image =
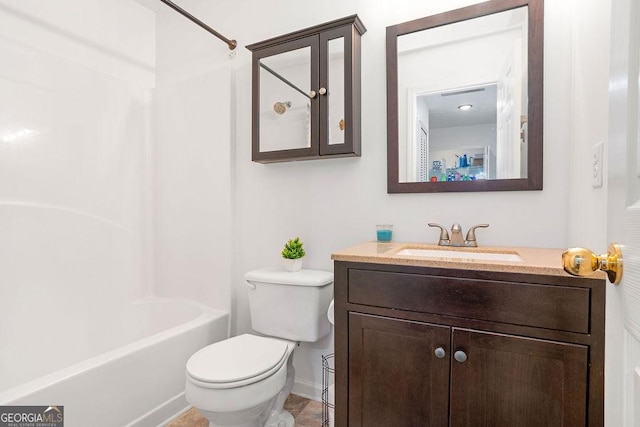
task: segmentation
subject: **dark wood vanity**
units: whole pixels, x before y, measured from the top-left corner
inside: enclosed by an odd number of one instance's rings
[[[454,262],[433,262],[402,259],[394,263],[391,249],[387,254],[361,257],[335,253],[336,426],[348,426],[602,426],[604,422],[604,346],[605,280],[601,275],[594,278],[571,278],[560,270],[557,274],[529,272],[525,264],[521,271],[506,262],[493,267],[483,264],[480,269],[462,268]]]

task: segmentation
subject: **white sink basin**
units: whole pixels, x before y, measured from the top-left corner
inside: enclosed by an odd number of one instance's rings
[[[397,256],[408,256],[435,259],[450,259],[470,261],[490,261],[513,262],[523,262],[520,256],[514,253],[482,252],[476,252],[460,250],[418,249],[420,248],[409,248],[407,249],[403,249],[396,253]]]

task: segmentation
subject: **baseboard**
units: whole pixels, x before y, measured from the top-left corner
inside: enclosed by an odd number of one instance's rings
[[[315,383],[302,379],[296,379],[293,386],[292,393],[310,399],[317,401],[321,401],[322,397],[322,385]]]
[[[184,392],[182,392],[133,421],[124,427],[141,427],[156,426],[160,427],[166,425],[184,413],[190,406],[185,398]]]

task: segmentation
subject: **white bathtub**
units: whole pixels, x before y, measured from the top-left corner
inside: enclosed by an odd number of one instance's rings
[[[0,369],[0,405],[64,405],[65,427],[81,427],[156,426],[187,406],[183,396],[185,380],[184,371],[186,360],[197,350],[211,343],[228,338],[228,313],[210,309],[192,301],[173,299],[150,298],[135,302],[107,319],[76,326],[72,331],[58,328],[55,319],[50,319],[49,337],[34,336],[25,332],[23,328],[15,327],[16,334],[2,345]]]

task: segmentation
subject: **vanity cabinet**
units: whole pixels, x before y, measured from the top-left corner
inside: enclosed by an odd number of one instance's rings
[[[546,275],[335,261],[336,391],[336,426],[602,426],[604,414],[604,279]]]
[[[247,46],[252,53],[252,160],[261,163],[314,159],[331,156],[339,157],[360,155],[360,37],[366,30],[357,15],[347,17]]]

